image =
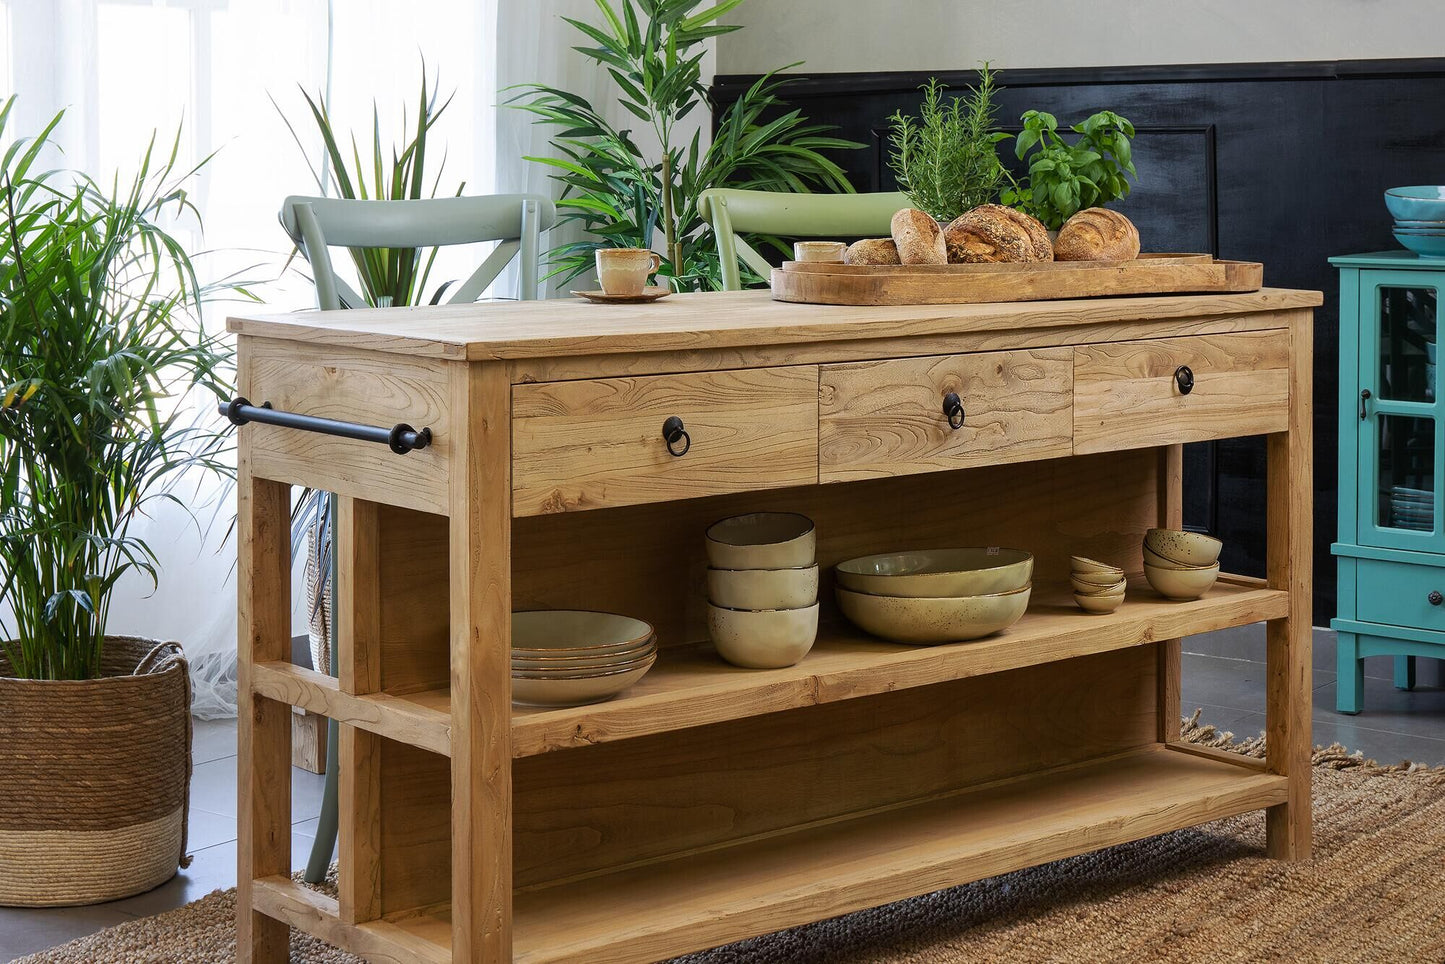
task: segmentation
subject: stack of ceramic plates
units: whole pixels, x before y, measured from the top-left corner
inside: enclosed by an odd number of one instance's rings
[[[1388,189],[1385,193],[1386,206],[1394,218],[1394,236],[1406,248],[1424,257],[1445,258],[1445,186],[1408,186]]]
[[[513,612],[512,686],[513,702],[545,706],[571,706],[598,702],[613,697],[642,679],[657,659],[657,646],[653,627],[645,621],[616,614],[574,610]]]
[[[1388,492],[1389,517],[1388,523],[1391,527],[1427,531],[1433,529],[1434,516],[1433,493],[1427,490],[1397,485],[1393,485]]]
[[[1025,613],[1030,596],[1033,556],[1024,550],[990,547],[923,550],[860,557],[836,565],[836,594],[841,610],[850,621],[871,634],[891,641],[914,644],[933,644],[976,639],[996,633],[1015,623]]]
[[[758,512],[722,519],[706,531],[709,636],[721,657],[734,665],[756,669],[781,668],[799,663],[811,649],[817,636],[819,571],[815,561],[816,539],[814,521],[798,513]]]

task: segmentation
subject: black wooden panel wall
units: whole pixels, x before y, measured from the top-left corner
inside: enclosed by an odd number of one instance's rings
[[[1122,208],[1138,225],[1147,250],[1210,251],[1223,258],[1264,261],[1268,285],[1323,290],[1326,299],[1316,322],[1315,415],[1315,620],[1325,625],[1335,609],[1335,574],[1328,548],[1336,534],[1338,305],[1336,275],[1326,261],[1330,255],[1395,248],[1380,192],[1393,185],[1445,183],[1445,59],[1424,60],[1003,71],[1002,120],[1007,124],[1029,108],[1045,109],[1071,124],[1097,109],[1114,108],[1138,126],[1135,156],[1142,178]],[[1186,521],[1224,537],[1226,568],[1262,576],[1264,556],[1263,444],[1259,439],[1189,447],[1186,468]],[[916,110],[926,73],[825,74],[796,80],[786,94],[795,107],[870,147],[841,158],[859,190],[892,190],[882,135],[894,109]],[[719,105],[730,103],[755,77],[719,76],[714,89]],[[966,69],[938,75],[951,87],[963,88],[974,76]]]

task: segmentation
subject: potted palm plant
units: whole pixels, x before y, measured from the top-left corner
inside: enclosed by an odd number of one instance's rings
[[[37,138],[17,141],[0,162],[0,612],[0,898],[0,905],[80,904],[119,898],[160,885],[184,865],[190,765],[190,686],[180,644],[109,634],[106,617],[119,581],[129,572],[157,578],[157,559],[150,546],[130,533],[132,523],[157,499],[181,500],[168,486],[189,470],[221,471],[226,435],[193,422],[183,398],[194,391],[225,399],[227,352],[201,329],[199,308],[212,291],[199,285],[186,249],[161,224],[192,213],[177,164],[179,136],[168,155],[147,150],[133,181],[106,189],[78,172],[35,173],[35,162],[60,115]],[[14,101],[0,107],[0,137]]]

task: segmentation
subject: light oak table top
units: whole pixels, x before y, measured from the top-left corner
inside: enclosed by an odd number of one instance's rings
[[[1244,294],[1142,296],[992,304],[862,307],[794,304],[773,301],[768,290],[678,294],[649,305],[599,305],[572,298],[539,301],[234,316],[227,326],[234,333],[295,341],[333,344],[409,355],[473,361],[626,353],[717,349],[934,335],[992,330],[1046,328],[1094,323],[1203,317],[1318,307],[1323,301],[1318,291],[1267,288]]]

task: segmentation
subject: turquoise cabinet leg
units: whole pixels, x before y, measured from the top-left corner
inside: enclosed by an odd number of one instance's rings
[[[1397,689],[1410,690],[1414,689],[1416,678],[1415,656],[1395,656],[1394,661],[1394,685]]]
[[[1360,713],[1362,708],[1362,696],[1364,679],[1363,666],[1358,650],[1357,637],[1352,633],[1340,632],[1337,638],[1337,712],[1351,715]]]

